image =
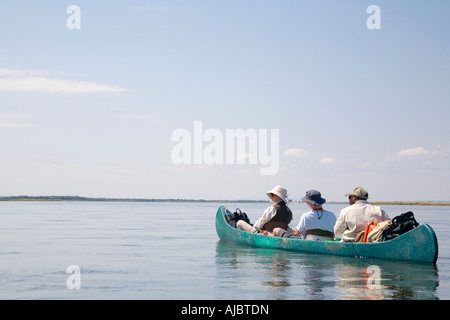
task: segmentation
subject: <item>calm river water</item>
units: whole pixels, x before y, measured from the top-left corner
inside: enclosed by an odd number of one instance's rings
[[[406,211],[414,211],[417,222],[430,224],[436,232],[439,243],[439,258],[436,266],[398,262],[307,254],[239,245],[218,240],[215,230],[215,214],[221,203],[140,202],[0,202],[0,299],[146,299],[159,300],[250,299],[254,300],[285,299],[450,299],[450,227],[449,206],[383,206],[391,218]],[[238,207],[248,214],[252,223],[260,216],[269,203],[226,203],[231,212]],[[368,288],[365,282],[369,265],[379,268],[381,275],[376,287]],[[289,205],[294,213],[293,226],[297,223],[301,214],[307,210],[306,205],[294,203]],[[324,207],[337,215],[346,204],[329,204]]]

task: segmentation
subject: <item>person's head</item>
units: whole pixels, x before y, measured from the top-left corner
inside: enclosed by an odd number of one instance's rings
[[[368,194],[367,190],[362,187],[358,187],[354,189],[349,193],[345,194],[345,196],[349,198],[349,204],[352,205],[357,201],[360,200],[367,200],[368,198]]]
[[[320,192],[316,190],[309,190],[301,200],[303,202],[307,203],[310,208],[314,210],[318,210],[322,209],[322,204],[326,203],[326,199],[322,198]]]
[[[276,186],[271,190],[267,192],[266,193],[273,203],[276,203],[282,200],[283,201],[286,203],[288,203],[288,197],[287,190],[284,188],[280,186]]]

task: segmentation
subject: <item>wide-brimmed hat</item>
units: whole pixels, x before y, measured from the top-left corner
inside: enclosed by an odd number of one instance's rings
[[[306,202],[315,205],[321,205],[326,202],[326,199],[322,198],[320,192],[316,190],[310,190],[306,192],[305,196],[301,199],[303,201],[301,202]]]
[[[368,194],[367,190],[362,187],[357,187],[354,189],[349,193],[345,194],[346,198],[347,197],[351,195],[357,196],[359,198],[363,200],[367,200],[368,198]]]
[[[271,190],[265,193],[270,197],[270,194],[274,194],[278,196],[286,203],[288,203],[288,197],[287,190],[284,188],[280,186],[276,186]]]

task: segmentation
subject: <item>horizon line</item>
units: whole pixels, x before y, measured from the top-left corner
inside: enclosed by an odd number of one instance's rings
[[[242,199],[238,200],[234,199],[197,199],[175,198],[127,198],[105,197],[67,196],[38,196],[20,195],[18,196],[0,196],[0,201],[78,201],[119,202],[220,202],[225,202],[230,203],[234,202],[261,203],[270,203],[270,200],[260,200]],[[374,204],[397,205],[450,205],[450,201],[371,201],[370,203]],[[347,201],[329,201],[328,204],[347,204]],[[303,203],[305,202],[292,200],[289,203]]]

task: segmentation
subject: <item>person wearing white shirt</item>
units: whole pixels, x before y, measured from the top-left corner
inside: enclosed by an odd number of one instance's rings
[[[295,235],[307,240],[328,240],[333,239],[334,226],[336,222],[336,217],[334,213],[323,209],[322,206],[326,201],[326,199],[322,198],[321,193],[316,190],[309,190],[301,200],[307,204],[310,208],[310,211],[303,214],[295,230]]]
[[[378,206],[373,205],[368,202],[368,194],[367,190],[361,187],[357,187],[347,194],[345,194],[349,199],[349,206],[341,210],[340,215],[334,227],[334,232],[335,236],[342,235],[341,241],[351,242],[355,240],[358,233],[365,230],[367,224],[371,221],[375,221],[379,222],[390,219],[386,212]]]
[[[279,227],[287,229],[289,224],[292,220],[292,213],[287,205],[288,201],[288,197],[287,190],[280,186],[276,186],[271,190],[266,193],[271,200],[273,204],[265,210],[261,218],[258,219],[252,226],[244,221],[242,220],[238,221],[237,226],[238,229],[250,232],[257,233],[264,230],[267,231],[272,232],[274,228]]]

